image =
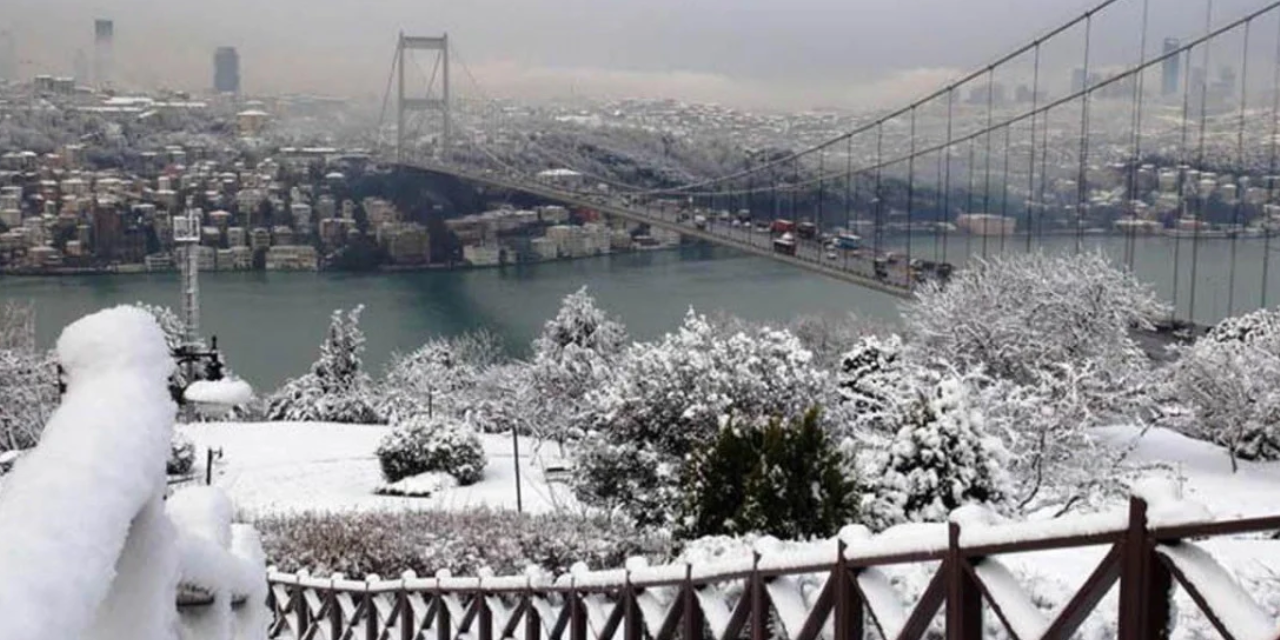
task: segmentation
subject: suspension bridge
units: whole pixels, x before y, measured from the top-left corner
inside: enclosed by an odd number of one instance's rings
[[[1174,319],[1195,322],[1267,306],[1279,292],[1271,273],[1272,237],[1280,231],[1277,160],[1280,125],[1280,2],[1263,3],[1239,15],[1218,15],[1212,2],[1153,8],[1154,0],[1104,0],[917,100],[861,120],[814,141],[792,136],[781,153],[744,155],[719,174],[629,180],[581,167],[549,145],[539,150],[540,164],[523,159],[538,137],[514,134],[522,125],[494,106],[447,37],[399,36],[388,87],[397,76],[395,142],[380,147],[380,161],[453,177],[488,189],[515,192],[671,231],[772,259],[899,297],[971,259],[1052,246],[1082,252],[1106,236],[1118,261],[1146,280],[1158,275],[1176,310]],[[413,52],[424,49],[438,54],[423,96],[410,95],[423,86],[405,76]],[[1171,10],[1199,25],[1187,33],[1153,34],[1152,15]],[[450,58],[462,68],[477,98],[461,100],[450,84]],[[538,175],[545,169],[569,169],[586,179],[572,187]],[[423,137],[422,127],[436,115],[435,137]]]

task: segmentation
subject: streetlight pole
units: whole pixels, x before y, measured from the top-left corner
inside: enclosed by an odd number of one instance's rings
[[[518,425],[514,424],[512,426],[513,459],[515,475],[515,479],[517,506],[518,513],[522,513],[522,492],[519,459],[519,450]]]

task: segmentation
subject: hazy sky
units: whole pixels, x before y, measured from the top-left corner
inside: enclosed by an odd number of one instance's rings
[[[590,95],[669,97],[757,106],[843,106],[902,101],[983,63],[1098,1],[1088,0],[451,0],[3,0],[0,28],[14,32],[23,73],[70,73],[75,50],[83,48],[92,60],[92,19],[106,16],[116,23],[116,77],[124,84],[160,84],[199,91],[211,85],[213,48],[230,44],[240,51],[244,89],[252,94],[303,91],[348,95],[382,95],[398,30],[429,36],[447,30],[459,53],[488,94],[532,98]],[[1098,20],[1094,40],[1096,62],[1119,61],[1137,53],[1142,0],[1125,0]],[[1150,0],[1150,52],[1165,35],[1192,35],[1203,28],[1205,0]],[[1226,18],[1263,4],[1261,0],[1216,0],[1215,16]],[[1046,53],[1047,65],[1070,69],[1079,53],[1068,58],[1065,43],[1060,54]],[[456,88],[471,94],[470,83],[459,65],[454,67]]]

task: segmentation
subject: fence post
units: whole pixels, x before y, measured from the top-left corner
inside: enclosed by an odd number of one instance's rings
[[[369,587],[370,583],[366,580],[366,590],[363,596],[363,602],[365,617],[365,640],[379,640],[379,616],[376,605],[376,597]]]
[[[962,555],[959,542],[960,534],[960,527],[958,523],[948,522],[949,544],[946,559],[941,570],[946,571],[947,588],[946,601],[946,635],[949,640],[964,640],[982,637],[983,630],[982,615],[982,597],[980,589],[974,582],[966,567],[967,561]]]
[[[686,563],[686,575],[683,595],[684,599],[684,627],[683,640],[701,640],[702,632],[702,622],[695,588],[692,582],[692,563]]]
[[[295,588],[295,610],[294,610],[297,626],[297,634],[301,637],[306,635],[310,624],[309,619],[309,608],[306,599],[306,588],[299,583]]]
[[[753,566],[749,584],[751,636],[751,640],[767,640],[766,628],[768,614],[763,581],[759,572],[759,563],[761,556],[758,551],[753,551]]]
[[[542,623],[538,612],[534,604],[531,582],[533,580],[529,578],[526,589],[525,598],[525,640],[540,640],[541,632],[540,628]]]
[[[834,596],[835,640],[861,640],[863,636],[863,604],[859,593],[852,583],[851,571],[845,556],[847,546],[842,538],[838,542],[838,554],[835,566]]]
[[[570,640],[586,640],[586,619],[585,604],[580,593],[576,587],[576,576],[571,579],[568,604],[570,609],[569,629],[570,633]]]
[[[451,640],[451,616],[448,604],[445,598],[445,593],[440,586],[439,578],[437,576],[436,581],[436,591],[434,595],[436,599],[435,616],[435,624],[437,632],[437,640]]]
[[[401,640],[415,640],[416,615],[413,613],[406,585],[402,583],[401,590],[397,593],[400,615],[400,621],[399,623]]]
[[[481,580],[475,596],[478,600],[479,613],[479,640],[493,640],[493,619],[492,612],[487,601],[487,597],[483,589]]]
[[[341,638],[343,629],[343,614],[338,599],[338,593],[336,587],[331,579],[330,587],[326,596],[327,604],[329,610],[330,638]]]
[[[625,628],[624,635],[624,640],[642,640],[641,630],[639,624],[640,622],[637,610],[636,593],[633,585],[631,581],[631,572],[628,568],[626,572],[623,595],[624,619]]]
[[[1155,554],[1153,541],[1147,533],[1147,503],[1140,498],[1131,496],[1128,527],[1122,546],[1123,559],[1121,569],[1118,637],[1122,640],[1151,640],[1168,637],[1170,618],[1170,599],[1172,584],[1170,572]]]

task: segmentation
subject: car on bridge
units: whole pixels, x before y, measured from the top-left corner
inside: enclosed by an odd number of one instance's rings
[[[797,242],[791,233],[784,233],[773,241],[773,248],[776,253],[793,256],[796,255]]]

